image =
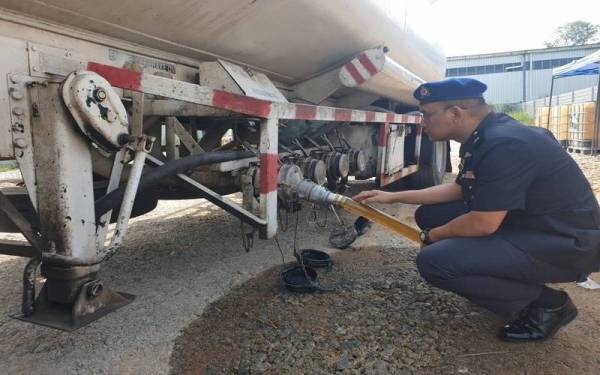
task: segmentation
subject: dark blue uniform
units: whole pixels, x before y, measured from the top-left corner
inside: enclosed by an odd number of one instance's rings
[[[418,255],[417,264],[423,277],[433,285],[459,294],[501,315],[510,317],[515,315],[539,296],[545,283],[585,280],[587,275],[598,270],[600,262],[600,209],[588,182],[577,165],[550,133],[543,129],[525,126],[504,114],[490,113],[480,124],[460,150],[461,166],[456,182],[462,186],[463,201],[421,206],[416,213],[417,224],[422,228],[432,228],[445,224],[454,218],[469,211],[509,211],[498,232],[488,236],[446,239],[428,246]]]

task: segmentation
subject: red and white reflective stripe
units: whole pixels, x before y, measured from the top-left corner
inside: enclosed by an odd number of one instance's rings
[[[98,74],[107,80],[112,86],[135,91],[142,91],[142,86],[141,82],[143,73],[97,63],[93,62],[89,62],[87,68],[88,71],[92,71]]]
[[[352,79],[348,79],[348,83],[355,85],[360,85],[366,81],[370,76],[365,77],[358,69],[355,64],[353,60],[344,65],[342,69],[346,72],[342,72],[342,74],[348,74]]]
[[[379,72],[379,70],[375,65],[375,64],[368,54],[363,52],[357,56],[358,61],[360,62],[360,66],[364,68],[368,73],[371,77]]]
[[[272,109],[271,116],[277,117],[281,119],[315,120],[322,121],[341,121],[363,123],[384,123],[382,122],[409,124],[418,124],[421,120],[421,116],[411,115],[405,115],[392,113],[365,111],[350,109],[328,107],[289,103],[272,103]]]
[[[347,63],[341,68],[340,75],[340,79],[345,86],[352,87],[362,84],[381,71],[383,64],[377,64],[377,62],[372,60],[375,58],[374,53],[382,53],[378,50],[372,50],[358,54],[358,56]]]
[[[260,157],[260,167],[259,171],[260,189],[260,209],[261,217],[267,221],[266,234],[266,238],[272,238],[277,233],[277,194],[278,172],[278,119],[268,119],[261,122],[260,133],[260,143],[259,147]]]
[[[87,69],[104,77],[112,86],[146,93],[217,108],[260,118],[271,118],[322,121],[341,121],[365,123],[381,123],[386,122],[395,123],[418,124],[422,120],[419,116],[357,110],[289,103],[278,103],[212,89],[207,87],[167,78],[136,72],[121,68],[90,62]]]

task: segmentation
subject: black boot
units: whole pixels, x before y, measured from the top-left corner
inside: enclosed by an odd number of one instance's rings
[[[567,294],[565,303],[561,306],[556,308],[552,308],[538,307],[533,305],[525,310],[519,318],[501,328],[498,333],[498,336],[501,340],[513,342],[521,342],[542,341],[553,337],[560,328],[565,326],[575,319],[578,312],[575,306]]]
[[[329,241],[332,246],[340,249],[344,249],[351,245],[355,241],[357,237],[364,235],[365,233],[369,231],[373,224],[367,219],[361,216],[356,219],[353,225],[348,226],[334,229],[330,234]]]
[[[361,216],[356,219],[354,223],[354,226],[357,232],[358,236],[361,236],[365,234],[370,230],[373,225],[373,223],[367,219]]]

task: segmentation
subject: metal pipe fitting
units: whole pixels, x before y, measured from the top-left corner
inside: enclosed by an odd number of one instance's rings
[[[349,165],[350,169],[349,173],[352,175],[363,173],[366,168],[367,163],[367,159],[365,154],[362,150],[358,149],[350,149],[348,154],[349,158]]]
[[[327,167],[325,163],[321,160],[309,157],[302,159],[301,164],[304,176],[308,179],[322,186],[326,181],[327,175]]]
[[[348,155],[337,152],[333,152],[326,153],[321,156],[321,158],[327,166],[327,178],[334,180],[348,176],[349,170],[349,160]]]
[[[294,187],[298,194],[301,198],[315,203],[328,204],[336,204],[341,201],[343,197],[338,194],[333,193],[324,187],[317,184],[309,180],[302,180]]]

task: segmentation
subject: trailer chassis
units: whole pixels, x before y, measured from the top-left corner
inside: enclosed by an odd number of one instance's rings
[[[257,160],[259,185],[258,215],[247,207],[240,207],[185,174],[178,173],[177,177],[207,199],[257,229],[263,239],[273,238],[277,232],[278,186],[280,182],[278,128],[281,120],[304,120],[364,124],[378,127],[378,178],[381,184],[389,183],[417,171],[416,164],[389,173],[385,172],[386,149],[391,128],[415,125],[418,130],[416,145],[420,144],[421,130],[419,116],[268,101],[222,91],[191,83],[89,61],[78,61],[74,66],[39,62],[36,68],[47,77],[13,73],[9,78],[12,133],[15,157],[19,164],[30,198],[39,218],[39,228],[31,224],[0,192],[0,209],[14,226],[26,237],[28,244],[3,241],[0,245],[0,253],[33,258],[24,272],[23,308],[19,318],[28,321],[66,330],[76,329],[130,302],[134,296],[113,291],[103,285],[97,274],[103,262],[115,253],[124,237],[144,165],[160,166],[165,163],[149,154],[154,138],[144,134],[144,96],[154,96],[157,106],[175,116],[181,111],[225,114],[260,121],[260,140],[256,157],[245,161]],[[92,118],[104,114],[88,113],[88,120],[77,119],[73,108],[62,92],[66,77],[75,74],[97,81],[104,80],[112,86],[103,88],[109,92],[116,87],[130,93],[133,101],[133,115],[128,119],[129,135],[113,150],[115,154],[107,194],[118,187],[124,164],[132,162],[116,231],[109,246],[104,245],[110,212],[96,218],[92,172],[92,163],[101,135],[82,132],[85,121],[105,120]],[[41,263],[41,274],[48,279],[34,302],[34,271]],[[187,138],[175,123],[172,128],[179,129],[179,137],[195,155],[205,152],[193,139]],[[68,67],[80,67],[75,73]]]

